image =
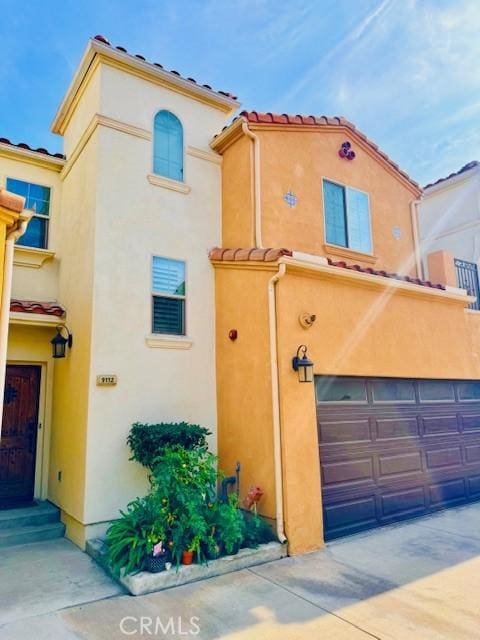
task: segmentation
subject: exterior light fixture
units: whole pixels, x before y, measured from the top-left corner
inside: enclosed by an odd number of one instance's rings
[[[313,369],[314,363],[308,358],[307,353],[307,345],[300,345],[297,350],[297,354],[292,361],[292,366],[294,370],[298,372],[299,382],[313,382]]]
[[[73,337],[66,326],[62,325],[56,326],[57,333],[55,337],[50,341],[52,346],[52,358],[64,358],[66,354],[66,346],[71,350],[73,342]],[[62,336],[62,332],[64,329],[67,333],[67,337]]]

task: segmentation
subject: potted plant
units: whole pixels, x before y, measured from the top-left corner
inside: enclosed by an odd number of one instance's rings
[[[146,570],[152,573],[157,573],[165,570],[166,566],[169,556],[168,552],[164,544],[163,540],[159,540],[156,544],[153,544],[153,540],[149,543],[153,545],[149,554],[146,559]]]

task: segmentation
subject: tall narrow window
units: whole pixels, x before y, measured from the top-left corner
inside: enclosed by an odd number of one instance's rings
[[[25,199],[25,208],[34,210],[34,214],[28,225],[25,233],[17,240],[17,244],[30,247],[39,248],[47,248],[50,205],[50,188],[16,179],[11,178],[7,178],[6,183],[6,190],[24,197]]]
[[[371,253],[372,249],[369,203],[368,195],[361,191],[349,187],[345,187],[324,179],[323,184],[326,239],[328,243],[346,247],[365,253]]]
[[[152,333],[178,335],[185,335],[185,310],[186,298],[185,275],[185,262],[154,256],[152,266]]]
[[[154,120],[154,151],[153,170],[155,174],[179,181],[183,181],[183,128],[181,122],[175,115],[168,111],[162,110],[157,113]]]

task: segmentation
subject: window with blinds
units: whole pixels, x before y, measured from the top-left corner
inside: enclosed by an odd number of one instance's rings
[[[156,114],[154,122],[154,149],[153,170],[155,174],[179,181],[183,181],[183,128],[181,122],[175,115],[168,111],[162,110]]]
[[[47,248],[48,240],[48,231],[50,207],[50,188],[48,187],[12,178],[7,178],[6,183],[6,190],[24,197],[25,199],[25,208],[33,210],[33,215],[27,227],[26,232],[15,242],[19,245],[37,248]]]
[[[326,242],[365,253],[372,253],[371,226],[368,194],[355,189],[324,180],[323,185]]]
[[[152,334],[185,335],[185,311],[186,297],[185,274],[185,262],[154,256],[152,263]]]

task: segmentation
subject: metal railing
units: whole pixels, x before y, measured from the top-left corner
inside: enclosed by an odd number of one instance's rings
[[[476,301],[470,304],[469,308],[480,310],[480,290],[477,264],[455,258],[454,261],[457,277],[458,286],[463,289],[466,289],[470,296],[471,295],[476,296]]]

